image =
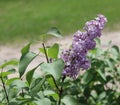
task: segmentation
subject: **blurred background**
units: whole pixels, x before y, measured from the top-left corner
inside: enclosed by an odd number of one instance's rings
[[[30,40],[35,40],[39,39],[40,35],[47,32],[49,28],[53,27],[57,27],[63,35],[68,35],[72,34],[78,30],[79,29],[83,30],[82,29],[86,21],[90,20],[97,16],[97,14],[103,14],[108,18],[108,22],[106,26],[105,31],[115,31],[119,29],[120,19],[120,12],[119,14],[120,6],[120,0],[0,0],[0,44],[11,43],[20,43],[25,40],[32,41]]]

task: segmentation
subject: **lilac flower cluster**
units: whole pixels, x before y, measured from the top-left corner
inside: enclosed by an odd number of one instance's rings
[[[61,56],[61,57],[65,63],[65,67],[63,73],[64,76],[68,76],[73,78],[73,79],[77,78],[77,77],[79,74],[80,69],[86,70],[87,69],[90,67],[90,62],[87,58],[86,55],[89,49],[90,50],[94,48],[95,48],[96,44],[94,40],[96,38],[101,36],[101,32],[104,27],[104,26],[107,21],[106,17],[104,15],[100,14],[97,18],[94,19],[96,20],[93,20],[86,22],[84,29],[85,30],[84,32],[78,31],[73,35],[73,39],[72,46],[70,49],[62,51]]]

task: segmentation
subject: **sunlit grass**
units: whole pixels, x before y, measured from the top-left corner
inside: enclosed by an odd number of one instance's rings
[[[0,43],[12,42],[16,42],[22,40],[30,40],[39,39],[40,34],[47,32],[47,30],[51,27],[56,27],[65,35],[72,33],[84,26],[84,23],[88,20],[93,19],[97,14],[101,13],[105,15],[108,18],[107,29],[110,29],[119,24],[120,14],[118,13],[120,9],[120,5],[119,7],[120,1],[118,0],[70,0],[0,0]]]

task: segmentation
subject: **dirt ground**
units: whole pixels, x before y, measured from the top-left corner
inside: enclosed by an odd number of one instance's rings
[[[19,59],[21,55],[20,51],[21,49],[24,45],[22,44],[20,45],[14,45],[10,46],[0,45],[0,65],[5,61],[7,61],[11,59],[15,59],[15,58]],[[101,43],[103,48],[107,47],[109,41],[112,41],[112,45],[113,44],[120,46],[120,32],[118,31],[116,32],[104,32],[100,39],[101,39]],[[72,36],[66,36],[60,39],[56,38],[55,38],[48,40],[47,45],[50,45],[54,43],[59,43],[60,45],[60,49],[64,49],[69,48],[70,44],[71,46],[72,40]],[[43,61],[44,61],[44,57],[45,59],[44,55],[40,54],[40,56],[33,61],[31,66],[33,67],[34,66]],[[41,43],[39,43],[31,45],[31,51],[38,53],[40,51],[38,50],[41,46]]]

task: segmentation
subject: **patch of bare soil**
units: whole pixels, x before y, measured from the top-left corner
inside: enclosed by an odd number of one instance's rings
[[[24,45],[18,45],[20,46],[16,45],[8,46],[0,45],[0,65],[2,61],[6,61],[7,59],[7,61],[11,59],[18,58],[16,59],[20,58],[20,51],[23,46]],[[106,47],[108,46],[108,42],[111,41],[113,42],[111,43],[119,46],[120,44],[120,32],[105,32],[107,33],[103,33],[103,34],[100,39],[101,39],[101,41],[102,47]],[[64,37],[59,39],[57,38],[53,38],[49,40],[48,41],[46,44],[49,45],[56,43],[60,44],[60,48],[62,49],[66,49],[69,48],[70,44],[71,46],[72,40],[72,36],[66,36]],[[35,52],[39,52],[38,48],[42,47],[41,46],[41,43],[36,43],[38,44],[33,44],[31,47],[31,51]],[[40,56],[43,57],[43,55]]]
[[[0,65],[4,62],[9,60],[12,59],[19,59],[21,55],[20,51],[23,46],[24,45],[17,45],[7,46],[1,45],[0,48]],[[101,37],[101,43],[103,48],[106,48],[108,46],[108,42],[111,41],[112,41],[112,45],[113,44],[120,46],[120,32],[105,32]],[[66,36],[60,39],[56,38],[53,38],[47,41],[49,42],[45,43],[48,45],[52,45],[52,44],[56,43],[60,44],[60,49],[65,49],[69,48],[70,44],[71,46],[72,40],[72,36]],[[32,66],[32,68],[41,62],[45,61],[45,59],[44,55],[40,54],[40,56],[35,59],[28,68],[31,68]],[[33,44],[31,47],[31,51],[38,53],[39,53],[39,48],[41,47],[41,43],[36,43],[38,44]]]

